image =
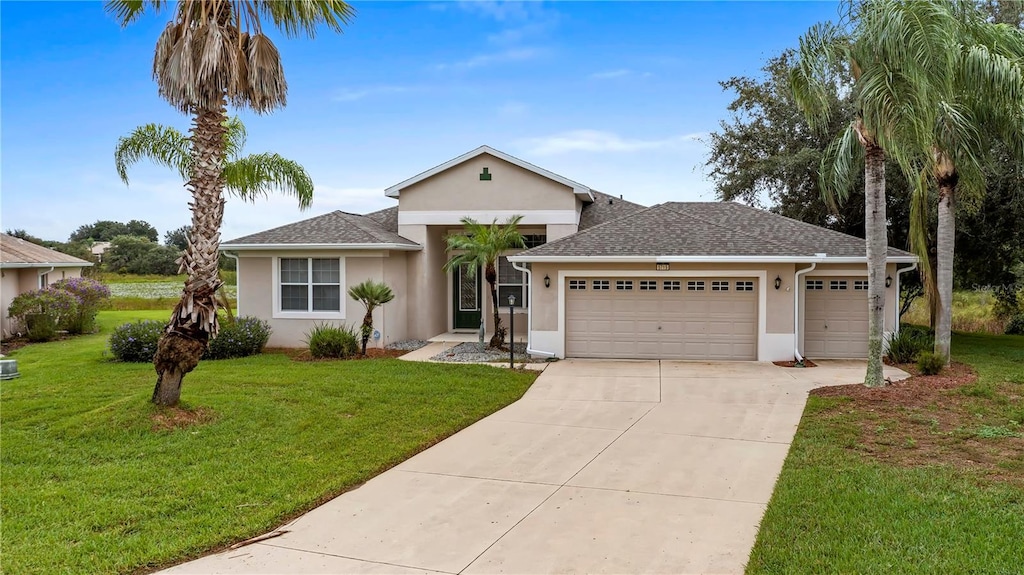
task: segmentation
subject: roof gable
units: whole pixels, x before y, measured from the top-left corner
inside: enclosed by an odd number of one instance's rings
[[[402,190],[474,158],[486,154],[493,156],[528,171],[561,184],[572,189],[574,194],[583,201],[590,202],[594,200],[593,193],[589,187],[534,165],[515,157],[485,145],[473,150],[392,186],[385,190],[385,194],[390,197],[398,198]]]
[[[222,243],[222,249],[270,249],[278,247],[316,247],[346,249],[420,249],[419,244],[407,239],[388,229],[380,222],[370,217],[339,211],[334,212],[242,237]]]

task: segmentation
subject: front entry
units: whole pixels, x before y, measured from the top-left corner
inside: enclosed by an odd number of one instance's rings
[[[481,321],[481,274],[478,270],[470,276],[470,265],[461,265],[453,273],[453,323],[454,329],[479,329]]]

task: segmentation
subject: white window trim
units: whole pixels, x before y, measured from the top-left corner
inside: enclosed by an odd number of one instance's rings
[[[335,259],[320,257],[316,254],[297,255],[278,256],[272,257],[272,318],[277,319],[337,320],[344,320],[347,301],[346,262],[344,256],[338,257],[339,263],[339,276],[341,292],[340,297],[340,311],[336,312],[322,311],[281,311],[280,291],[280,262],[281,258],[290,259]]]
[[[512,269],[520,274],[521,280],[520,284],[506,283],[501,282],[501,276],[500,271],[501,259],[509,257],[504,255],[499,257],[495,289],[500,295],[502,287],[522,287],[521,295],[525,299],[528,294],[528,275],[520,270]],[[518,301],[513,308],[515,313],[527,313],[529,309],[529,305],[522,305],[522,301]],[[499,295],[499,307],[507,311],[509,308],[507,298],[503,298]],[[512,262],[507,262],[509,266],[512,266]]]

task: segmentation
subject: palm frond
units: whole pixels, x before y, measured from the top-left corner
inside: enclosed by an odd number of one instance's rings
[[[856,172],[863,167],[863,148],[860,144],[855,126],[851,123],[846,129],[829,144],[823,152],[819,174],[819,185],[822,194],[822,198],[832,211],[838,211],[838,206],[846,200],[856,180]]]
[[[143,159],[148,159],[158,164],[176,170],[183,179],[189,179],[191,162],[189,138],[174,128],[152,123],[138,127],[127,136],[119,138],[115,151],[115,165],[119,176],[126,186],[129,182],[127,171],[130,166]]]
[[[314,188],[311,178],[302,166],[296,162],[285,158],[275,153],[250,154],[226,163],[223,169],[225,188],[242,199],[251,202],[258,198],[267,197],[272,191],[295,197],[301,209],[305,209],[310,206],[313,198]]]
[[[105,4],[105,11],[116,19],[121,26],[126,26],[135,22],[146,12],[147,8],[151,9],[155,12],[160,12],[170,2],[163,0],[108,0]]]

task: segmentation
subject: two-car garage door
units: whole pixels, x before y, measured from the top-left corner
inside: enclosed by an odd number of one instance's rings
[[[567,278],[565,307],[566,357],[710,360],[757,360],[758,287],[756,278],[588,278]]]

